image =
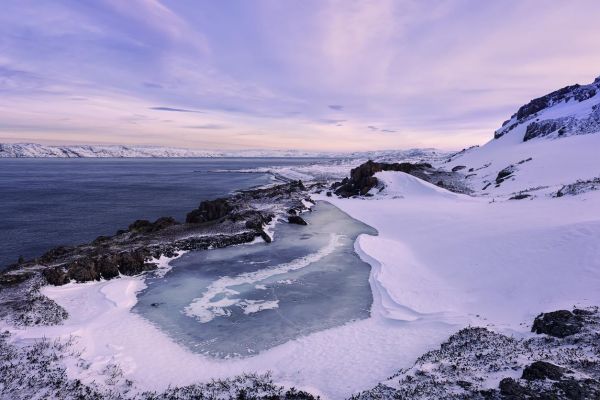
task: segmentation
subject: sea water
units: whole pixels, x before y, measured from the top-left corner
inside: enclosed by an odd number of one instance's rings
[[[227,195],[233,191],[265,184],[272,181],[272,176],[265,173],[241,173],[240,170],[278,166],[289,166],[320,163],[325,160],[301,158],[206,158],[181,159],[45,159],[0,159],[0,270],[17,260],[20,255],[29,258],[39,256],[51,248],[61,245],[74,245],[88,242],[100,235],[112,235],[119,229],[125,228],[136,219],[153,220],[162,216],[172,216],[181,221],[185,219],[185,214],[198,206],[200,201]]]

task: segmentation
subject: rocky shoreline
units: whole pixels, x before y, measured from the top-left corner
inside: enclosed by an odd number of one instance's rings
[[[135,221],[127,229],[119,230],[112,236],[100,236],[90,243],[71,247],[62,246],[54,248],[37,258],[30,260],[22,260],[0,273],[0,318],[7,319],[18,325],[57,324],[68,315],[63,309],[39,293],[39,288],[44,284],[62,285],[71,281],[82,282],[110,279],[123,275],[132,276],[158,268],[152,260],[163,256],[174,257],[179,251],[203,250],[247,243],[260,239],[270,243],[271,239],[264,229],[274,218],[286,219],[291,216],[306,210],[305,202],[312,202],[308,196],[308,190],[300,180],[268,187],[237,192],[230,197],[201,202],[198,208],[189,212],[183,224],[170,217],[162,217],[153,222],[142,220]],[[299,223],[293,217],[291,223]]]

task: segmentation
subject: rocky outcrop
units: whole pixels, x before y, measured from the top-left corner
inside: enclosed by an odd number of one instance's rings
[[[554,337],[563,338],[580,332],[583,326],[583,311],[579,310],[574,310],[574,312],[566,310],[560,310],[547,313],[542,313],[535,318],[532,328],[532,332],[539,334],[543,333]]]
[[[600,190],[600,177],[587,180],[579,180],[573,183],[565,185],[555,194],[555,197],[572,196],[579,195],[591,191]]]
[[[349,197],[361,195],[367,195],[369,191],[378,184],[378,180],[373,175],[378,172],[385,171],[397,171],[423,176],[427,176],[421,172],[432,170],[432,165],[427,163],[387,163],[375,162],[370,160],[351,170],[349,178],[345,178],[340,182],[336,182],[331,187],[339,197]]]
[[[524,368],[521,378],[529,381],[550,379],[548,380],[558,381],[563,377],[564,369],[558,366],[548,362],[542,361],[537,361]]]
[[[574,85],[568,86],[533,100],[519,108],[517,112],[508,120],[503,123],[501,128],[495,132],[494,138],[498,139],[518,127],[524,125],[525,131],[522,141],[528,141],[535,138],[544,137],[553,137],[558,138],[567,136],[594,133],[600,132],[600,90],[600,77],[591,84],[587,85]],[[560,104],[572,104],[583,103],[580,107],[565,108],[550,115],[546,111]]]
[[[511,165],[507,167],[498,172],[497,176],[495,180],[497,186],[509,178],[513,176],[513,175],[516,171],[516,167],[512,165]]]
[[[232,209],[232,207],[229,203],[228,199],[222,198],[206,201],[201,202],[198,208],[187,214],[186,219],[186,223],[200,223],[212,221],[225,217]]]
[[[145,233],[156,232],[171,226],[179,224],[174,218],[170,217],[160,217],[153,223],[147,220],[137,220],[128,227],[129,232],[141,233]],[[95,240],[99,242],[106,241],[109,237],[102,236]]]
[[[71,281],[82,282],[104,279],[111,279],[120,275],[119,274],[131,276],[136,275],[142,272],[155,269],[156,265],[148,262],[151,257],[151,252],[142,248],[127,252],[115,253],[109,250],[93,255],[84,256],[77,259],[62,266],[45,269],[43,274],[49,284],[58,285],[62,285]]]

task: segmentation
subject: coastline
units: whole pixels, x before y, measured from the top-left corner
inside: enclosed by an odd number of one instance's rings
[[[43,293],[64,307],[71,315],[62,325],[51,327],[36,327],[13,331],[16,341],[27,341],[42,337],[66,339],[72,335],[78,338],[76,342],[82,358],[92,366],[84,372],[70,364],[69,376],[93,382],[110,362],[121,365],[125,377],[132,380],[139,391],[163,390],[171,386],[181,386],[214,379],[230,378],[247,373],[271,373],[277,384],[308,391],[325,399],[340,399],[375,385],[395,372],[399,365],[408,367],[417,356],[440,342],[457,328],[452,325],[418,321],[409,326],[402,322],[387,318],[383,315],[374,276],[375,267],[369,262],[371,268],[369,281],[374,298],[371,315],[368,319],[351,322],[341,326],[307,335],[262,352],[255,357],[224,360],[197,354],[176,343],[165,333],[140,316],[130,311],[137,301],[136,293],[145,288],[145,275],[118,278],[113,280],[80,284],[72,283],[61,287],[45,286]],[[159,262],[158,274],[168,268],[168,262],[174,259],[163,257]],[[369,365],[369,371],[366,375],[362,365]]]
[[[67,362],[69,376],[87,382],[96,381],[113,362],[121,367],[124,378],[131,380],[136,391],[160,390],[217,379],[231,378],[250,373],[270,373],[276,384],[308,391],[325,399],[341,399],[376,386],[403,368],[410,368],[417,358],[440,345],[453,333],[470,325],[481,326],[517,338],[531,338],[530,323],[539,312],[575,306],[584,307],[600,303],[600,296],[594,290],[597,278],[591,269],[582,268],[574,273],[559,267],[560,246],[586,246],[600,227],[595,225],[594,204],[600,205],[600,197],[592,193],[569,199],[540,199],[535,202],[510,202],[490,203],[487,199],[456,195],[405,174],[388,172],[377,175],[387,190],[372,197],[344,199],[312,193],[312,199],[327,201],[353,218],[377,229],[379,236],[360,235],[354,243],[355,253],[371,266],[369,281],[374,301],[369,318],[304,336],[272,348],[250,358],[220,360],[190,352],[142,317],[130,311],[137,300],[136,293],[144,288],[144,275],[97,282],[43,288],[43,293],[65,307],[71,316],[63,325],[12,330],[16,342],[28,343],[42,337],[66,339],[75,336],[79,358]],[[537,279],[513,285],[505,278],[522,273],[542,249],[555,270],[563,274],[559,277],[545,277],[539,266],[532,267]],[[518,261],[494,243],[526,244]],[[564,213],[580,201],[592,203],[586,210],[565,222]],[[578,292],[568,288],[575,276],[587,276],[587,281],[578,285]],[[495,254],[484,271],[478,262],[485,254]],[[497,388],[500,374],[485,381],[485,388]],[[467,285],[458,286],[452,275],[460,272],[456,268],[467,271],[458,279]],[[277,217],[264,229],[272,239]],[[157,271],[164,271],[170,259],[163,258]],[[469,253],[457,243],[472,243]],[[554,296],[546,287],[553,289],[560,286]],[[572,251],[581,258],[587,255]]]

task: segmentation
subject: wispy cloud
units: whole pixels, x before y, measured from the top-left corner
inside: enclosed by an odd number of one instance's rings
[[[199,147],[262,147],[350,149],[428,146],[459,147],[488,140],[494,129],[520,105],[537,96],[567,84],[589,82],[600,73],[600,25],[596,22],[600,7],[597,1],[560,2],[507,0],[501,2],[417,0],[292,0],[284,4],[267,0],[227,2],[227,7],[218,2],[139,0],[101,0],[94,2],[67,0],[29,3],[18,0],[5,0],[0,18],[0,140],[56,142],[154,144]]]
[[[201,111],[193,110],[178,108],[159,106],[155,106],[157,107],[149,107],[150,110],[163,111],[175,112],[194,113],[202,113]]]
[[[226,125],[216,124],[202,124],[198,125],[188,125],[183,127],[190,129],[211,130],[225,129],[229,126]]]

